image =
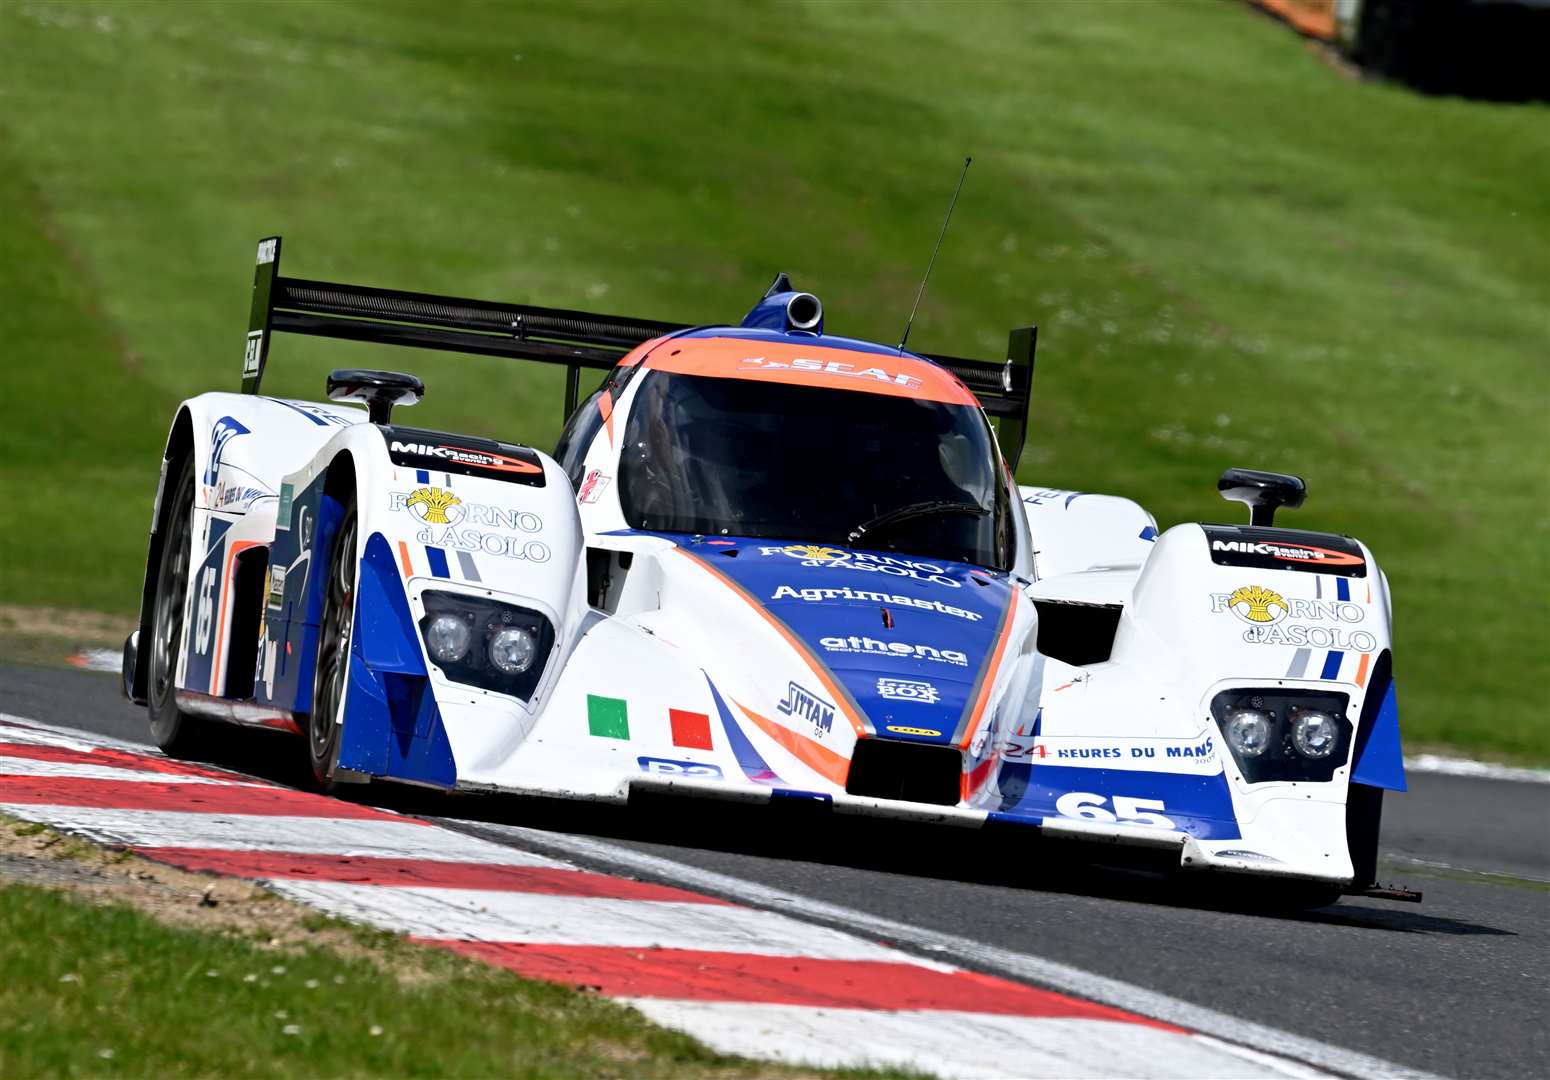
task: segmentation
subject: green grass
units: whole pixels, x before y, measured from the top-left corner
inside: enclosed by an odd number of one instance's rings
[[[631,1010],[567,988],[524,980],[492,967],[379,935],[368,941],[379,961],[312,947],[299,954],[266,949],[235,937],[170,927],[127,907],[90,905],[49,889],[0,885],[0,1016],[0,1074],[10,1077],[120,1074],[164,1077],[221,1076],[707,1077],[874,1076],[859,1071],[797,1073],[713,1054],[686,1036],[655,1027]]]
[[[1491,754],[1550,760],[1550,227],[1550,110],[1430,98],[1341,75],[1278,25],[1237,3],[542,5],[12,3],[0,8],[0,401],[0,475],[13,499],[0,527],[0,593],[9,602],[127,612],[136,598],[158,443],[179,397],[237,384],[254,240],[282,231],[289,273],[682,320],[734,321],[780,268],[825,299],[832,331],[891,339],[898,332],[964,152],[976,161],[911,341],[923,349],[995,357],[1012,324],[1041,324],[1033,425],[1020,479],[1134,496],[1161,521],[1238,519],[1214,494],[1214,477],[1232,463],[1293,471],[1309,479],[1310,503],[1284,522],[1361,535],[1379,555],[1394,588],[1397,661],[1407,739]],[[549,445],[559,429],[559,375],[490,361],[391,355],[430,381],[417,421]],[[283,342],[271,366],[274,390],[317,396],[327,367],[373,360],[365,347]]]

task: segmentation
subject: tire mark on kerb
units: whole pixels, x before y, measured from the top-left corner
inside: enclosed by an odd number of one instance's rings
[[[1263,1066],[1268,1055],[1280,1057],[1289,1075],[1296,1075],[1296,1061],[1347,1076],[1401,1080],[1441,1080],[1436,1074],[1249,1021],[1166,994],[1055,961],[903,923],[592,838],[554,833],[523,827],[448,818],[434,820],[483,839],[505,838],[529,849],[651,877],[867,935],[945,959],[1000,972],[1045,987],[1188,1028],[1243,1052],[1244,1059]]]

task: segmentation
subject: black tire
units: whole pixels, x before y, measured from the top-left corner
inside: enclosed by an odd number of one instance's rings
[[[207,722],[178,708],[175,698],[177,669],[183,645],[188,599],[188,579],[192,553],[192,513],[194,493],[194,467],[191,455],[184,458],[172,481],[160,558],[148,648],[147,701],[151,735],[157,746],[169,756],[183,758],[198,757],[209,747],[210,735]]]
[[[321,790],[334,791],[337,783],[334,776],[338,763],[344,718],[343,711],[354,611],[357,568],[356,547],[356,511],[353,503],[347,506],[331,547],[319,630],[312,699],[312,710],[308,718],[307,737],[313,779]]]
[[[1376,883],[1382,805],[1384,789],[1354,782],[1349,785],[1346,816],[1348,847],[1355,874],[1354,881],[1357,888],[1365,888]]]

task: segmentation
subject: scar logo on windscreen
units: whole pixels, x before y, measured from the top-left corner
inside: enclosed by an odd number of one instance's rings
[[[813,724],[815,733],[826,734],[832,730],[834,711],[834,706],[820,698],[814,693],[792,681],[788,685],[788,689],[785,699],[778,703],[777,710],[782,714],[807,720]]]

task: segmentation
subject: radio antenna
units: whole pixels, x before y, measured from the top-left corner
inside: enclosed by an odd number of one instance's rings
[[[965,181],[968,170],[972,161],[972,157],[966,156],[958,182],[921,282],[899,344],[896,351],[902,355],[917,311],[954,210]]]

